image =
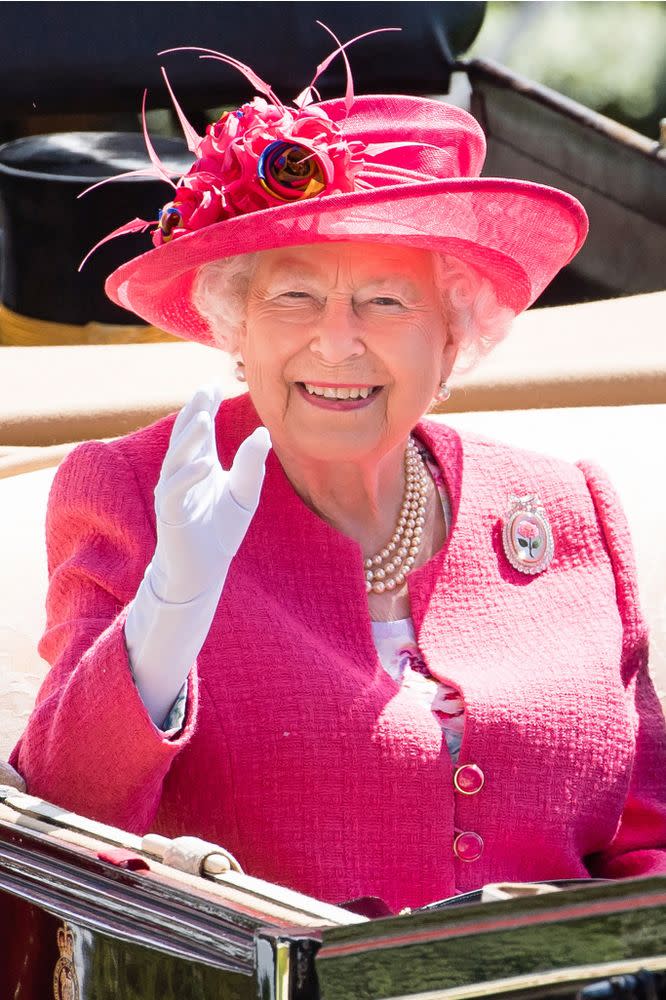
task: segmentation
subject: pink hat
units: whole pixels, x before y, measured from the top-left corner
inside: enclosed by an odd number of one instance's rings
[[[110,298],[159,328],[186,339],[212,343],[208,324],[191,303],[191,288],[199,267],[211,260],[269,249],[332,241],[358,241],[405,245],[443,253],[468,263],[492,281],[499,303],[518,313],[532,303],[560,269],[575,256],[587,234],[587,216],[581,204],[566,192],[527,181],[479,177],[485,155],[485,138],[476,120],[465,111],[438,101],[398,95],[353,97],[350,85],[346,99],[307,104],[312,88],[307,88],[293,106],[286,106],[247,68],[218,53],[213,55],[242,69],[263,95],[209,126],[204,137],[196,135],[172,96],[195,161],[176,186],[163,171],[160,175],[175,187],[173,199],[161,210],[157,224],[137,219],[106,237],[152,226],[154,248],[116,269],[104,285]],[[146,140],[156,173],[161,169],[146,133]]]

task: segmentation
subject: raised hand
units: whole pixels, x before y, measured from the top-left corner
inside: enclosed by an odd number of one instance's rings
[[[199,390],[181,411],[175,421],[155,493],[155,505],[158,541],[151,571],[151,585],[157,597],[170,603],[186,603],[196,598],[208,589],[221,587],[230,560],[238,550],[257,506],[263,481],[266,456],[270,446],[268,431],[261,426],[240,445],[229,472],[223,470],[218,458],[215,439],[215,418],[221,398],[220,389],[206,387]]]
[[[264,477],[266,455],[271,445],[267,429],[258,427],[240,446],[229,471],[223,470],[218,457],[215,438],[215,417],[222,397],[219,390],[208,386],[198,391],[176,417],[155,493],[157,543],[155,552],[127,614],[124,629],[126,646],[136,685],[153,722],[159,727],[163,723],[208,635],[230,564],[241,543],[257,507]]]

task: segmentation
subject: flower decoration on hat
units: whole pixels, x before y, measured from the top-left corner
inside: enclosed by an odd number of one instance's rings
[[[320,195],[354,190],[354,177],[362,167],[362,144],[346,142],[338,124],[333,122],[317,107],[289,108],[258,97],[233,112],[227,112],[216,122],[207,127],[206,134],[197,144],[195,162],[178,183],[173,199],[160,210],[158,225],[151,235],[156,247],[196,229],[239,215]]]
[[[358,176],[365,164],[365,143],[346,139],[341,124],[332,120],[322,108],[313,103],[316,81],[336,56],[341,53],[347,70],[346,106],[349,111],[354,101],[353,82],[345,48],[360,39],[384,31],[401,30],[389,27],[361,35],[342,44],[325,25],[321,25],[335,40],[338,46],[318,67],[313,81],[289,106],[282,103],[269,86],[250,67],[225,54],[197,47],[185,47],[159,52],[198,51],[201,57],[221,61],[243,72],[260,96],[232,111],[225,112],[219,120],[207,126],[205,136],[199,136],[187,120],[173,92],[164,68],[162,73],[194,161],[188,172],[175,182],[160,161],[152,145],[146,126],[146,92],[143,99],[142,116],[144,137],[152,165],[102,180],[83,191],[83,195],[106,182],[130,176],[156,176],[174,188],[173,198],[160,209],[156,223],[137,218],[110,233],[90,250],[80,267],[99,246],[118,235],[150,229],[155,248],[187,234],[237,216],[296,201],[359,190],[368,186]]]

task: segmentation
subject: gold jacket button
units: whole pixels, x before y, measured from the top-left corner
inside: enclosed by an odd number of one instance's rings
[[[457,834],[454,840],[453,849],[454,853],[461,861],[468,862],[472,862],[477,860],[481,857],[484,847],[484,843],[482,838],[478,833],[471,831],[465,831]]]
[[[480,791],[485,782],[485,775],[479,766],[475,764],[463,764],[455,770],[453,778],[453,783],[456,790],[462,794],[467,795],[475,795]]]

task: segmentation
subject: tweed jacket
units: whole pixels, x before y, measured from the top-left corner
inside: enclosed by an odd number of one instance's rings
[[[30,792],[129,831],[195,835],[226,845],[249,873],[336,903],[365,894],[382,897],[394,911],[497,881],[666,873],[666,725],[647,671],[647,634],[641,617],[626,521],[603,473],[478,438],[423,419],[415,430],[441,465],[451,500],[454,525],[443,549],[409,577],[411,608],[418,644],[431,674],[461,691],[466,715],[459,764],[475,763],[486,779],[478,794],[456,791],[451,760],[437,719],[381,668],[371,635],[361,549],[312,513],[293,490],[274,454],[270,454],[259,508],[232,566],[206,642],[190,672],[183,730],[169,738],[152,725],[131,678],[123,631],[125,615],[156,545],[153,495],[174,416],[112,443],[86,442],[65,459],[54,481],[46,519],[50,582],[41,653],[52,665],[12,762],[25,777]],[[538,492],[553,530],[555,555],[546,571],[529,577],[510,566],[501,544],[501,520],[510,493]],[[248,395],[221,404],[216,426],[219,457],[227,468],[240,442],[259,422]],[[472,861],[459,857],[452,845],[459,832],[476,833],[481,855]]]

